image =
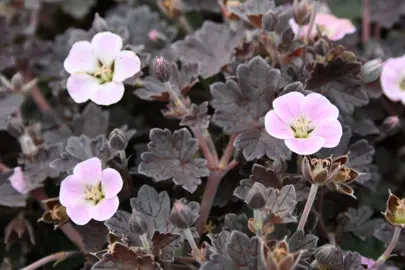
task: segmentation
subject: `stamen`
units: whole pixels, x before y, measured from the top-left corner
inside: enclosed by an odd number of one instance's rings
[[[292,125],[290,127],[294,133],[295,138],[308,138],[314,129],[315,128],[311,125],[311,121],[308,120],[301,116],[297,118],[296,122]]]

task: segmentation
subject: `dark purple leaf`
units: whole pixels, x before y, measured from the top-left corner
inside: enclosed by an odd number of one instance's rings
[[[391,28],[394,24],[400,20],[400,16],[405,14],[405,3],[400,0],[383,0],[385,1],[377,0],[371,0],[370,3],[370,17],[371,21],[379,23],[382,26],[386,28]]]
[[[79,117],[77,117],[72,125],[72,129],[74,134],[78,136],[85,135],[91,138],[97,137],[98,135],[107,133],[109,118],[109,111],[104,111],[98,106],[91,102],[84,108],[84,109]]]
[[[198,144],[196,139],[192,138],[190,132],[185,128],[172,132],[167,129],[163,130],[155,128],[151,130],[150,135],[151,142],[148,145],[149,152],[146,152],[141,155],[142,161],[138,168],[139,173],[152,177],[157,181],[166,180],[172,178],[174,183],[193,193],[201,182],[201,177],[208,176],[209,172],[206,160],[201,158],[192,158],[198,149]]]
[[[275,4],[273,0],[247,0],[247,1],[240,3],[237,5],[228,7],[229,10],[243,20],[250,23],[257,28],[261,28],[262,24],[262,17],[267,11],[275,9]]]
[[[306,234],[301,230],[300,230],[293,233],[288,240],[289,250],[291,252],[297,252],[302,250],[304,252],[300,258],[304,260],[310,258],[314,253],[317,246],[318,239],[319,238],[312,234]]]
[[[204,102],[199,105],[193,104],[192,104],[188,113],[188,114],[185,115],[180,123],[181,126],[200,127],[201,129],[205,129],[208,128],[209,124],[210,116],[208,113],[208,102]]]

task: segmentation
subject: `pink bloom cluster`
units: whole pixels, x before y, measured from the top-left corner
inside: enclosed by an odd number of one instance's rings
[[[64,179],[61,184],[59,198],[61,204],[66,207],[67,214],[73,222],[79,225],[83,225],[88,223],[92,219],[99,221],[103,221],[112,217],[119,207],[119,200],[117,195],[121,190],[123,186],[123,182],[121,176],[116,170],[109,168],[102,170],[102,166],[101,161],[97,158],[91,158],[76,165],[72,174]]]
[[[342,127],[340,123],[337,119],[339,114],[337,107],[332,104],[326,97],[317,93],[312,93],[306,96],[299,92],[291,92],[276,98],[273,102],[273,106],[274,110],[269,111],[265,117],[265,128],[270,135],[276,138],[285,140],[286,146],[295,153],[302,155],[308,155],[316,153],[323,147],[330,148],[336,147],[339,143],[342,136]]]
[[[342,19],[338,18],[331,14],[325,13],[318,13],[315,18],[315,23],[321,31],[323,35],[327,36],[330,40],[335,41],[342,39],[346,35],[351,34],[356,32],[356,29],[349,19]],[[308,31],[310,25],[306,25],[301,28],[299,26],[292,17],[289,21],[290,26],[295,34],[300,34],[300,37],[304,37]],[[317,27],[313,27],[310,36],[314,38],[317,34]]]
[[[85,41],[76,42],[72,47],[68,56],[64,62],[64,68],[71,75],[67,82],[67,89],[73,100],[77,103],[82,103],[91,100],[95,103],[101,105],[110,105],[118,102],[123,97],[124,91],[124,80],[131,77],[140,71],[141,65],[140,59],[134,52],[126,50],[121,51],[123,45],[121,37],[115,34],[108,32],[103,32],[95,35],[91,42]]]
[[[9,178],[10,183],[13,188],[17,191],[22,194],[27,194],[30,190],[27,182],[21,169],[21,167],[16,167],[14,170],[14,172]]]
[[[380,78],[382,89],[384,93],[390,100],[395,101],[400,101],[405,105],[405,55],[397,58],[391,58],[385,61],[382,68],[382,72]]]

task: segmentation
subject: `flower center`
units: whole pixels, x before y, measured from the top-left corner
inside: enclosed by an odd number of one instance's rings
[[[399,86],[402,91],[405,91],[405,78],[404,78],[400,81]]]
[[[93,201],[95,205],[105,197],[103,192],[102,189],[101,184],[97,184],[99,185],[90,186],[90,185],[86,187],[85,194],[85,196],[86,200]]]
[[[293,125],[290,126],[294,133],[294,137],[297,138],[302,138],[300,139],[308,138],[314,129],[311,124],[311,121],[308,120],[301,116],[300,116]]]
[[[104,83],[112,81],[113,75],[113,68],[106,65],[102,64],[98,71],[94,74],[95,77],[101,80],[102,83]]]
[[[397,204],[395,214],[395,222],[400,223],[405,223],[405,199],[402,199],[397,202]]]

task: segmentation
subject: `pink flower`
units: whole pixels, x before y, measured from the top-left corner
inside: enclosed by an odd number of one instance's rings
[[[22,194],[27,194],[30,190],[27,182],[21,169],[21,167],[17,167],[14,169],[14,173],[9,178],[11,185],[15,190]]]
[[[354,25],[352,24],[350,20],[346,19],[340,19],[331,14],[325,13],[318,13],[315,18],[315,25],[311,32],[311,37],[315,37],[317,34],[317,30],[316,25],[318,26],[322,33],[322,34],[327,36],[330,40],[335,41],[342,39],[346,35],[350,34],[355,33],[356,29]],[[304,37],[308,31],[309,25],[302,26],[301,32],[299,26],[292,17],[289,21],[289,23],[294,33],[296,34],[300,31],[300,36]]]
[[[387,97],[393,101],[402,101],[405,105],[405,55],[397,58],[391,58],[385,61],[383,65],[380,79],[383,92]]]
[[[95,35],[91,42],[85,41],[76,42],[72,47],[68,56],[64,62],[64,67],[67,72],[71,74],[67,82],[67,89],[73,100],[77,103],[82,103],[91,100],[95,103],[101,105],[110,105],[116,103],[123,97],[124,91],[124,80],[131,77],[140,71],[141,64],[139,58],[134,52],[126,50],[122,51],[122,39],[118,35],[108,32],[103,32]]]
[[[370,268],[375,264],[375,261],[371,259],[361,256],[361,264],[367,265],[369,269]]]
[[[83,225],[87,223],[92,219],[99,221],[103,221],[112,217],[117,210],[119,205],[119,200],[117,195],[122,188],[123,184],[122,178],[116,170],[109,168],[102,170],[101,162],[98,158],[94,157],[80,163],[74,167],[73,174],[65,178],[61,184],[59,198],[61,204],[66,207],[67,214],[73,222],[79,225]]]
[[[339,114],[337,107],[332,104],[326,97],[316,93],[312,93],[306,96],[298,92],[291,92],[277,98],[273,102],[273,106],[274,110],[269,111],[265,117],[265,127],[268,133],[272,136],[284,140],[287,147],[294,152],[301,155],[308,155],[316,153],[323,147],[332,148],[338,145],[342,135],[342,127],[340,123],[337,119]]]

